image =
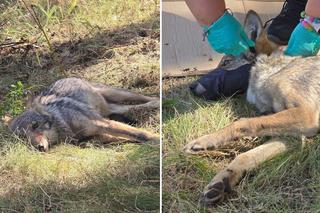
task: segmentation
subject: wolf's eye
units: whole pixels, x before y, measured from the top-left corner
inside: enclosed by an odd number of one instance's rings
[[[53,124],[49,121],[47,121],[44,126],[46,127],[44,128],[50,129],[52,125]]]
[[[39,126],[38,122],[34,121],[32,123],[32,127],[33,129],[37,129]]]

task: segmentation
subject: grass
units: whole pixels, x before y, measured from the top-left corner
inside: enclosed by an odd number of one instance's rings
[[[212,207],[203,207],[199,202],[202,191],[216,173],[226,166],[237,155],[259,145],[267,140],[267,138],[255,139],[247,138],[237,141],[210,155],[194,156],[187,156],[181,151],[185,144],[198,137],[223,127],[236,119],[243,117],[252,117],[256,115],[254,108],[246,103],[244,96],[236,97],[214,102],[207,102],[192,96],[188,90],[188,85],[197,78],[169,79],[164,80],[163,85],[164,108],[163,113],[163,132],[164,136],[163,163],[163,208],[164,212],[319,212],[320,173],[319,136],[309,140],[307,145],[303,150],[296,139],[289,139],[298,146],[289,152],[281,155],[265,163],[253,171],[249,172],[237,186],[229,199]]]
[[[97,141],[89,141],[79,146],[68,144],[62,144],[55,147],[47,153],[40,153],[31,149],[26,142],[11,135],[7,128],[7,121],[25,109],[28,97],[37,94],[55,80],[66,77],[79,77],[95,82],[99,82],[152,96],[159,96],[159,1],[145,1],[131,0],[127,1],[111,0],[90,1],[78,0],[69,1],[59,0],[55,1],[37,0],[26,1],[32,7],[49,39],[52,49],[51,51],[43,34],[37,26],[33,18],[20,1],[10,0],[0,3],[0,45],[14,43],[14,46],[0,46],[0,171],[0,212],[159,212],[159,145],[123,144],[102,144]],[[159,111],[150,112],[139,112],[131,117],[139,121],[137,126],[159,133]]]

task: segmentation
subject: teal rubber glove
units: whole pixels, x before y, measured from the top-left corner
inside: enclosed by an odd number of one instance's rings
[[[249,48],[254,46],[254,42],[248,38],[241,25],[231,14],[226,11],[221,17],[210,26],[203,26],[204,33],[211,47],[216,51],[220,53],[228,54],[236,56],[240,55],[242,53],[246,52]]]
[[[297,26],[292,33],[290,38],[289,41],[287,49],[285,51],[285,55],[294,56],[312,56],[316,55],[319,51],[320,47],[320,34],[313,31],[310,31],[303,27],[301,23],[297,25]]]

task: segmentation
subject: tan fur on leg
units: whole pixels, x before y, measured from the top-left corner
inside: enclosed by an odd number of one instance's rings
[[[224,145],[228,142],[244,137],[251,136],[270,136],[287,135],[298,136],[302,135],[311,136],[315,135],[318,131],[319,125],[319,112],[310,107],[296,107],[275,114],[253,118],[243,119],[239,120],[212,134],[203,136],[187,144],[184,149],[187,153],[195,154],[195,153],[212,149],[216,149]]]
[[[212,203],[220,201],[224,199],[225,192],[230,192],[234,186],[238,183],[243,176],[245,172],[256,168],[262,163],[286,151],[290,148],[289,142],[284,140],[278,139],[274,139],[270,141],[253,149],[239,155],[223,170],[218,173],[209,184],[205,187],[202,198],[204,203]]]

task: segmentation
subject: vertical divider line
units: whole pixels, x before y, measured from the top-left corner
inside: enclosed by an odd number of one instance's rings
[[[163,174],[162,167],[163,163],[162,158],[163,137],[162,124],[162,102],[162,79],[163,75],[162,70],[162,0],[159,0],[160,6],[159,13],[160,11],[160,57],[159,61],[160,65],[160,92],[160,133],[160,173],[160,202],[160,213],[162,213],[162,192],[163,178],[162,172]]]

